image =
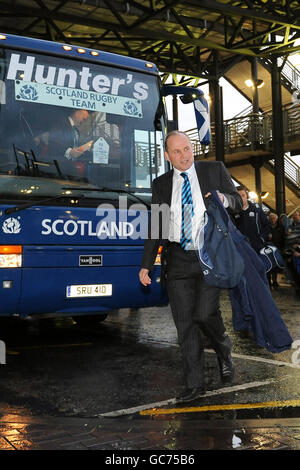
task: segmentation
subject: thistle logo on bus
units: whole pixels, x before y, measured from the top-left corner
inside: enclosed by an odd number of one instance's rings
[[[19,220],[15,218],[11,217],[12,218],[5,219],[2,225],[2,229],[4,233],[9,234],[16,234],[20,233],[21,229],[21,226]]]
[[[21,88],[20,93],[21,98],[25,100],[36,101],[38,97],[38,95],[36,91],[33,86],[27,85],[25,85]]]

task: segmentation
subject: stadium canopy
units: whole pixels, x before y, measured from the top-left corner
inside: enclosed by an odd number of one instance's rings
[[[296,0],[189,0],[182,1],[170,0],[81,0],[76,1],[58,0],[0,0],[1,9],[0,28],[3,32],[80,45],[86,47],[125,54],[155,62],[161,71],[209,80],[225,72],[241,59],[258,57],[267,59],[276,56],[284,57],[299,50],[295,43],[300,37],[300,2]],[[217,62],[219,71],[214,70]]]

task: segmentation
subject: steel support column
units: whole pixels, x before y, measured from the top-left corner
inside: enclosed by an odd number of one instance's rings
[[[276,210],[278,215],[286,212],[285,181],[284,158],[284,148],[283,125],[282,106],[281,83],[280,76],[281,72],[277,62],[277,57],[273,55],[271,63],[272,96],[272,125],[273,143],[275,166],[275,184],[276,206]]]
[[[259,143],[258,137],[259,123],[258,119],[259,107],[259,101],[257,85],[258,76],[257,67],[257,59],[256,57],[251,60],[251,76],[253,84],[253,88],[252,103],[253,109],[251,126],[252,134],[251,141],[252,139],[252,148],[255,149],[258,147]],[[256,192],[258,196],[258,203],[261,204],[261,169],[262,163],[260,157],[254,157],[252,165],[255,170],[255,180]]]
[[[259,100],[257,84],[258,79],[257,62],[258,64],[257,57],[251,59],[251,76],[253,84],[252,104],[253,108],[251,123],[251,141],[252,147],[255,151],[259,146],[259,140],[260,142],[259,135],[260,130],[259,127]]]
[[[211,117],[214,122],[215,126],[215,150],[216,160],[224,162],[225,158],[224,139],[223,107],[223,101],[222,88],[219,84],[219,79],[220,75],[219,73],[218,54],[214,50],[214,74],[215,78],[209,82],[209,89],[212,96],[212,102],[213,104],[211,112]]]
[[[177,95],[173,95],[172,98],[172,105],[173,119],[173,123],[174,129],[178,130],[179,123],[178,120],[178,99]]]
[[[253,88],[252,103],[253,109],[253,113],[258,114],[259,112],[259,102],[257,84],[258,77],[257,64],[257,57],[251,59],[251,75],[252,81],[254,85]]]
[[[258,156],[253,156],[255,157],[251,157],[251,164],[255,171],[255,190],[258,197],[258,203],[261,204],[262,185],[261,180],[261,167],[263,163],[263,159],[262,158]]]

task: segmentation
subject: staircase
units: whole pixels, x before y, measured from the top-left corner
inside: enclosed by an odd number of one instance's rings
[[[252,113],[224,121],[224,135],[225,163],[231,163],[231,166],[242,164],[250,156],[270,156],[269,160],[273,162],[272,153],[273,148],[272,133],[272,114],[270,111],[265,113],[257,114]],[[283,108],[284,144],[285,152],[294,152],[300,149],[300,104]],[[201,145],[198,139],[198,134],[197,127],[186,131],[193,143],[195,159],[212,159],[215,154],[215,140],[214,123],[211,123],[211,144],[208,146]],[[291,159],[286,154],[285,159],[285,167],[286,175],[293,183],[296,187],[300,188],[300,167]]]

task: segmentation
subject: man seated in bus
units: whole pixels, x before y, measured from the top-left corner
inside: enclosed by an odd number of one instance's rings
[[[54,159],[64,157],[68,160],[75,161],[82,156],[85,152],[90,150],[92,145],[92,140],[80,145],[80,133],[79,129],[81,124],[88,119],[89,115],[88,111],[84,109],[72,109],[68,115],[56,123],[54,128],[49,132],[49,147],[48,154]]]

